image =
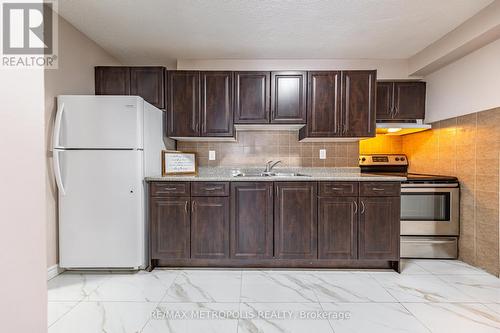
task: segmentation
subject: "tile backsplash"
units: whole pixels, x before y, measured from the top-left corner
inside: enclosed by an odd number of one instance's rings
[[[461,185],[459,257],[466,262],[484,269],[498,276],[500,272],[499,212],[500,144],[500,108],[489,110],[440,121],[432,124],[433,130],[403,136],[402,150],[409,158],[411,172],[449,175],[457,176]]]
[[[204,142],[198,141],[188,142],[178,141],[177,150],[197,152],[199,166],[244,167],[264,166],[268,160],[282,160],[281,166],[296,167],[358,167],[359,147],[358,142],[312,143],[303,143],[298,141],[298,131],[237,131],[237,142]],[[326,149],[326,159],[319,159],[319,149]],[[216,157],[215,161],[209,161],[209,150],[214,150]]]

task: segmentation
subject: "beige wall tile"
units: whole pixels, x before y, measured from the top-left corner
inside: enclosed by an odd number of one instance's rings
[[[476,265],[498,275],[500,267],[499,259],[500,247],[498,238],[499,232],[499,200],[500,108],[496,109],[475,113],[434,123],[432,130],[404,136],[402,145],[404,153],[408,155],[410,162],[410,171],[415,172],[456,175],[459,179],[461,184],[461,232],[459,244],[461,259],[471,264]]]

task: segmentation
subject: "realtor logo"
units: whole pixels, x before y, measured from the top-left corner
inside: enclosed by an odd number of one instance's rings
[[[46,1],[42,2],[7,2],[2,4],[2,52],[2,67],[38,67],[55,68],[55,61],[57,57],[54,53],[57,40],[56,31],[56,25],[57,17],[54,19],[53,1]]]

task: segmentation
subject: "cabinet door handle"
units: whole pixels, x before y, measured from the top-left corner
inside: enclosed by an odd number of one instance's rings
[[[178,188],[174,187],[166,187],[168,188],[164,188],[164,190],[171,191],[171,190],[175,190]]]
[[[354,215],[356,215],[358,211],[358,205],[356,201],[353,201],[353,202],[355,206]]]
[[[332,187],[331,190],[342,190],[342,188],[334,187]]]
[[[204,188],[204,190],[209,191],[221,190],[223,188],[219,186],[219,187]]]
[[[186,201],[185,206],[185,212],[188,213],[188,201]]]
[[[361,210],[360,214],[364,214],[365,212],[365,205],[363,201],[361,201],[362,210]]]
[[[375,188],[375,187],[371,189],[374,191],[384,191],[384,189],[382,188]]]
[[[193,201],[192,204],[192,211],[195,211],[196,207],[196,201]]]

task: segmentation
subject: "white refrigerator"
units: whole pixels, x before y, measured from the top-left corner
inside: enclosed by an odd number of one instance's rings
[[[53,138],[53,168],[58,189],[59,253],[61,267],[67,269],[137,269],[144,268],[148,260],[147,227],[146,220],[147,209],[144,177],[161,174],[161,151],[166,148],[163,136],[163,112],[136,96],[67,96],[58,96]],[[169,145],[176,145],[170,140]]]

